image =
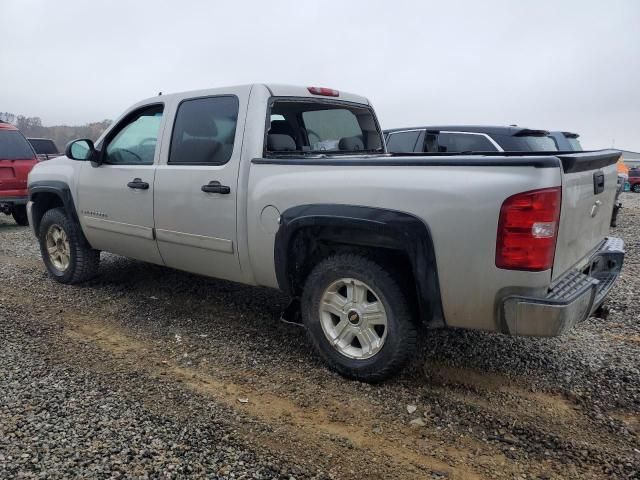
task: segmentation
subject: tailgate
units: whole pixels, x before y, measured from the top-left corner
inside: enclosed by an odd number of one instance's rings
[[[0,194],[1,196],[3,191],[12,190],[10,191],[26,189],[27,187],[27,178],[30,171],[37,162],[35,159],[26,159],[24,160],[0,160]]]
[[[621,153],[613,150],[579,153],[558,155],[562,163],[562,202],[557,242],[553,268],[553,279],[557,278],[582,260],[601,243],[608,234],[617,186],[617,172],[616,163]]]

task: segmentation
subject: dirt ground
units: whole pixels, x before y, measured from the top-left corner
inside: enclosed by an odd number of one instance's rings
[[[624,238],[628,248],[625,270],[611,299],[608,319],[589,319],[563,339],[510,338],[502,335],[443,330],[425,332],[420,358],[400,377],[376,386],[346,380],[325,369],[312,352],[301,328],[283,324],[277,318],[287,299],[278,292],[199,277],[103,253],[99,277],[81,286],[63,286],[48,279],[31,231],[0,219],[0,349],[9,352],[0,365],[0,387],[21,401],[0,400],[0,477],[85,476],[89,472],[54,459],[55,445],[46,445],[21,431],[35,420],[24,410],[45,411],[50,423],[65,413],[52,413],[45,381],[25,400],[18,391],[28,389],[28,358],[39,364],[38,375],[65,371],[57,379],[63,390],[81,377],[87,391],[111,392],[137,412],[125,427],[140,437],[155,427],[136,423],[136,416],[204,432],[194,451],[221,460],[210,463],[182,454],[163,461],[164,452],[154,452],[155,471],[134,452],[129,462],[95,476],[154,477],[267,478],[474,479],[561,479],[640,478],[640,328],[638,320],[639,269],[640,195],[627,194],[615,234]],[[119,416],[102,419],[95,404],[71,410],[86,422],[118,422]],[[76,465],[105,464],[104,451],[83,446]],[[241,447],[251,454],[249,460],[228,459],[221,450]],[[66,428],[77,429],[79,417],[71,417]]]

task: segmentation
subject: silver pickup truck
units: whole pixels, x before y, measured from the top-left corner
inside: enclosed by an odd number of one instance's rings
[[[622,240],[606,236],[616,189],[616,152],[455,154],[388,154],[372,105],[366,98],[325,88],[257,84],[159,96],[139,102],[126,111],[95,144],[83,138],[67,145],[66,156],[36,165],[29,177],[28,214],[50,276],[62,283],[80,283],[97,273],[101,250],[206,276],[281,289],[293,298],[289,316],[294,319],[297,304],[312,345],[329,366],[347,377],[375,383],[395,373],[414,355],[418,335],[434,327],[480,329],[514,335],[547,336],[559,335],[590,315],[601,304],[619,274],[625,254]]]

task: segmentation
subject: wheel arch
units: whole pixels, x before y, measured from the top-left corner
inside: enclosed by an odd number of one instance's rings
[[[413,279],[420,318],[426,320],[429,325],[440,326],[445,324],[442,307],[434,246],[428,225],[413,215],[399,211],[373,207],[336,204],[311,204],[289,208],[281,214],[279,230],[276,234],[274,253],[276,275],[279,287],[294,298],[300,295],[304,281],[315,264],[328,255],[326,245],[355,250],[361,249],[390,254],[382,256],[392,262],[406,263],[410,268]]]
[[[33,229],[36,235],[39,230],[40,224],[42,217],[47,210],[54,208],[63,207],[70,220],[77,224],[81,231],[79,220],[70,188],[65,182],[59,181],[37,181],[29,185],[29,199],[32,203],[32,211]]]

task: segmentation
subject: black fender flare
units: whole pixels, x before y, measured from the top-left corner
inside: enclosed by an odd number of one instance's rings
[[[68,216],[74,222],[80,227],[79,219],[70,188],[66,182],[54,180],[47,180],[43,181],[37,181],[32,183],[28,186],[29,200],[33,202],[37,205],[37,198],[40,193],[48,193],[56,195],[61,201]],[[34,231],[38,231],[40,218],[38,218],[34,226]]]
[[[374,207],[337,204],[308,204],[289,208],[280,215],[280,226],[275,236],[274,255],[276,276],[280,289],[292,296],[296,296],[296,286],[292,274],[295,267],[294,256],[291,251],[293,238],[300,230],[310,227],[321,227],[323,238],[354,246],[393,248],[402,251],[409,260],[416,283],[416,289],[421,317],[434,325],[445,325],[444,319],[435,253],[431,232],[427,224],[416,216],[404,212]]]

